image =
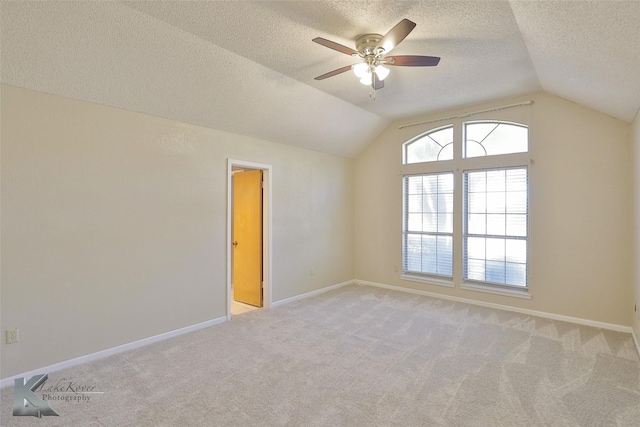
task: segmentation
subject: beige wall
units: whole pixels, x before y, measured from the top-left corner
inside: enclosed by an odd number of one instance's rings
[[[633,266],[634,270],[633,291],[633,303],[637,304],[637,311],[634,313],[632,325],[636,339],[640,339],[640,245],[640,110],[639,110],[632,124],[631,137],[631,141],[633,149],[634,191],[634,200],[635,204],[634,213],[634,243],[635,241],[634,249]]]
[[[355,173],[356,203],[356,279],[364,280],[561,315],[626,326],[631,322],[632,239],[630,231],[632,223],[630,140],[630,124],[545,93],[532,95],[395,122],[356,159]],[[401,167],[401,144],[411,137],[448,122],[398,129],[399,124],[428,120],[530,100],[535,100],[534,106],[520,107],[472,117],[472,120],[487,118],[528,122],[530,126],[531,157],[535,163],[530,166],[531,199],[530,218],[531,225],[529,285],[532,299],[528,300],[407,281],[400,279],[402,211],[401,174],[408,169]]]
[[[2,252],[0,329],[20,327],[21,341],[11,345],[0,344],[2,378],[226,315],[225,312],[226,167],[228,158],[273,165],[273,301],[280,300],[354,278],[614,324],[631,325],[633,302],[640,299],[640,265],[634,264],[632,226],[633,163],[635,167],[635,199],[640,200],[640,118],[630,125],[545,93],[466,108],[394,123],[355,161],[343,158],[131,112],[3,85],[1,95]],[[535,105],[479,116],[527,122],[531,127],[531,222],[530,301],[400,280],[401,263],[401,143],[430,126],[399,129],[397,125],[522,101],[533,98]],[[635,208],[636,246],[640,248],[640,208]],[[639,320],[634,321],[636,335],[640,336]]]
[[[20,343],[0,346],[2,378],[226,315],[226,188],[227,158],[272,165],[273,302],[353,278],[353,160],[171,121],[169,120],[3,85],[1,94],[2,134],[2,224],[1,329],[20,327]]]

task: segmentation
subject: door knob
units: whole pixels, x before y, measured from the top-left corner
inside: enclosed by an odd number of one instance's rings
[[[235,246],[239,245],[238,244],[237,240],[236,242],[235,240],[232,244]]]

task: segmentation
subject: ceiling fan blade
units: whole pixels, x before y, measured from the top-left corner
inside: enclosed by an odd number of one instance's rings
[[[345,72],[351,69],[352,65],[347,65],[349,66],[342,67],[324,74],[314,78],[316,79],[314,80],[321,80],[340,74]]]
[[[329,48],[348,55],[358,55],[358,52],[355,50],[345,46],[329,40],[319,37],[315,37],[312,41]]]
[[[399,55],[397,56],[390,56],[384,57],[385,61],[390,60],[384,64],[386,65],[395,66],[437,66],[441,58],[437,57],[428,56],[410,55]]]
[[[407,19],[403,19],[386,34],[377,44],[376,49],[380,48],[384,49],[384,53],[388,53],[396,46],[413,30],[416,25],[415,23]]]
[[[371,85],[374,90],[378,90],[383,88],[384,86],[384,82],[378,78],[376,73],[374,72],[372,75],[372,83]]]

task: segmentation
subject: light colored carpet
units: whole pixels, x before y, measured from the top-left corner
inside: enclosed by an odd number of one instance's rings
[[[235,317],[229,322],[70,369],[49,373],[48,385],[63,379],[94,386],[105,394],[94,395],[89,402],[48,402],[61,416],[38,418],[11,416],[13,387],[1,390],[1,425],[8,426],[378,426],[640,426],[640,364],[630,335],[372,287],[352,285],[269,310],[257,310]]]

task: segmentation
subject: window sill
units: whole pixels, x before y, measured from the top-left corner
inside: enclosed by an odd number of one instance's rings
[[[481,292],[524,299],[531,299],[532,297],[527,289],[514,289],[502,288],[476,283],[467,283],[469,282],[460,284],[460,289]]]
[[[447,280],[420,276],[408,275],[403,274],[399,277],[403,280],[424,283],[432,285],[442,286],[444,287],[455,288],[455,284],[451,281]]]

